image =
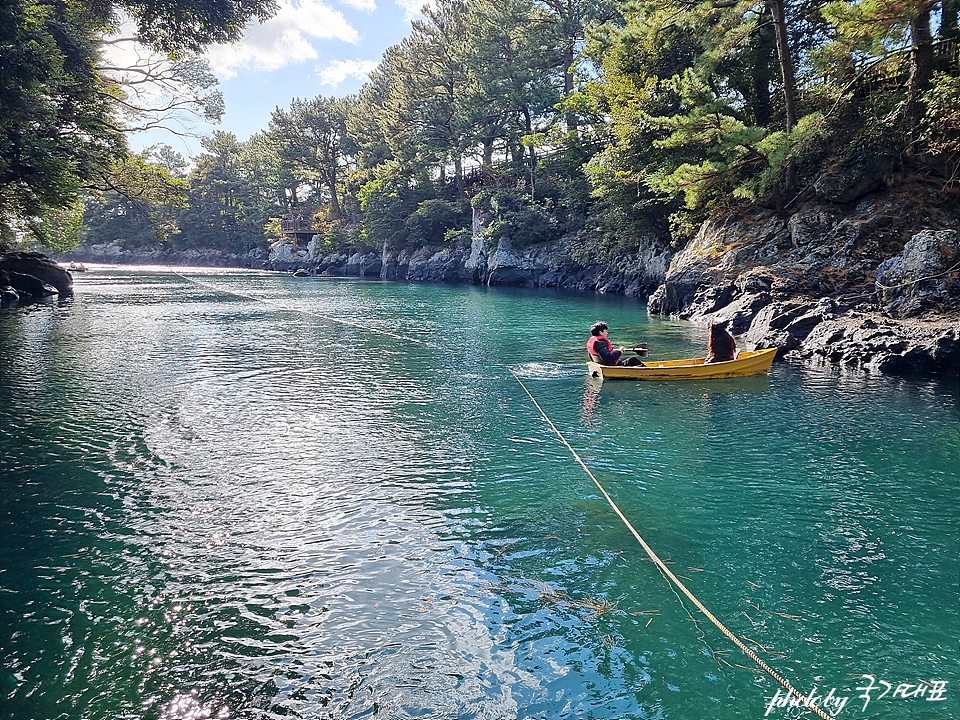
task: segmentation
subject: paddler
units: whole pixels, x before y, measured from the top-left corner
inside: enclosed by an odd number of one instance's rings
[[[619,365],[624,366],[634,366],[642,364],[638,357],[630,357],[625,359],[621,357],[626,348],[622,346],[615,350],[607,337],[608,329],[608,324],[599,320],[590,327],[591,336],[587,343],[587,348],[590,359],[594,362],[609,366]]]

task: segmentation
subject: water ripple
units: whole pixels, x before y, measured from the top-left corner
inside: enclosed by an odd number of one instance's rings
[[[703,717],[759,717],[773,689],[769,681],[735,665],[746,664],[665,582],[501,362],[510,366],[646,539],[734,631],[776,653],[770,659],[802,687],[850,687],[851,673],[869,672],[888,679],[939,678],[956,665],[960,396],[950,386],[776,365],[769,377],[705,383],[595,383],[585,376],[580,335],[598,315],[665,355],[681,356],[703,339],[687,324],[649,319],[631,300],[319,279],[240,272],[103,270],[85,274],[73,303],[0,318],[0,579],[1,717],[240,718],[321,717]],[[889,717],[925,717],[923,703],[896,703],[882,708]],[[943,703],[941,717],[960,717],[956,704]]]

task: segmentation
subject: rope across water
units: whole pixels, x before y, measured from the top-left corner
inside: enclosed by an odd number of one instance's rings
[[[728,638],[747,656],[802,704],[824,720],[835,719],[796,689],[766,663],[719,620],[709,610],[666,565],[636,530],[586,464],[552,421],[514,370],[504,363],[495,361],[490,363],[505,368],[516,380],[543,418],[597,487],[615,513],[639,543],[663,575],[671,582]],[[387,331],[317,312],[304,310],[294,310],[301,313],[397,339],[444,351],[448,349],[437,344]],[[225,293],[259,302],[277,305],[270,300],[227,290],[175,273],[185,280]]]
[[[796,689],[785,679],[777,673],[708,610],[703,604],[666,565],[646,542],[630,522],[578,454],[551,420],[521,380],[511,368],[506,367],[521,386],[546,421],[601,492],[613,510],[644,549],[661,572],[683,592],[706,617],[744,653],[791,694],[801,701],[803,705],[825,720],[833,720],[833,718]]]

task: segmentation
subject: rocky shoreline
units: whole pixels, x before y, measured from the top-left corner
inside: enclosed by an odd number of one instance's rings
[[[357,276],[401,281],[459,283],[571,289],[648,298],[649,313],[679,317],[699,324],[726,323],[743,349],[778,348],[781,359],[829,364],[887,374],[928,373],[960,377],[960,220],[953,202],[925,188],[872,189],[858,185],[854,190],[835,184],[825,186],[788,216],[760,209],[748,214],[708,220],[682,250],[671,252],[660,238],[643,238],[637,252],[612,264],[581,266],[564,243],[536,248],[517,247],[507,239],[491,246],[485,239],[478,221],[469,244],[395,251],[385,247],[378,252],[331,253],[320,251],[316,239],[304,247],[281,241],[268,252],[256,250],[240,256],[206,251],[127,253],[114,243],[78,249],[67,258],[95,262],[259,268],[308,276]]]

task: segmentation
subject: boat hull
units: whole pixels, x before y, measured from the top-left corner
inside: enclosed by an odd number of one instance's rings
[[[592,362],[588,362],[588,371],[591,376],[603,379],[652,380],[700,380],[734,378],[767,373],[776,354],[776,348],[755,351],[744,351],[739,353],[736,359],[724,362],[704,364],[704,358],[698,358],[667,361],[647,361],[638,366],[605,366]]]

